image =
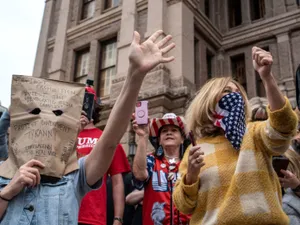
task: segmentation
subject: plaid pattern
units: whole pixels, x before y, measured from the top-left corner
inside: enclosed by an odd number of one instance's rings
[[[235,151],[230,142],[223,136],[202,138],[198,142],[205,154],[204,158],[205,166],[201,168],[200,178],[195,184],[189,185],[185,185],[183,181],[187,171],[188,157],[188,149],[180,166],[180,171],[182,179],[177,181],[175,191],[173,196],[175,204],[179,210],[185,213],[192,213],[190,224],[255,224],[289,224],[288,218],[283,211],[281,205],[281,190],[279,182],[275,172],[272,167],[272,156],[281,154],[288,148],[290,140],[296,131],[297,118],[287,99],[285,106],[281,109],[273,112],[269,112],[269,121],[252,123],[248,124],[247,129],[241,147],[240,151]]]

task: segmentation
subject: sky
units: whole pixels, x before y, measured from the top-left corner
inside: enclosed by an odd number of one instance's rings
[[[9,0],[7,1],[2,1],[0,9],[0,66],[1,70],[0,77],[0,97],[1,105],[8,107],[10,104],[11,82],[11,78],[13,74],[28,75],[32,75],[38,41],[42,20],[45,2],[44,0]]]

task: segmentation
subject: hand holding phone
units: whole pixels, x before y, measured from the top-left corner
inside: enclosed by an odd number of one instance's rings
[[[135,119],[138,125],[143,125],[148,124],[148,101],[140,101],[136,103],[135,114]]]
[[[86,117],[88,118],[89,122],[92,118],[94,107],[94,97],[95,95],[91,93],[86,92],[84,96],[83,108],[81,109],[86,113]]]
[[[289,163],[289,159],[287,157],[283,156],[276,156],[275,158],[274,156],[272,161],[273,167],[278,176],[279,177],[283,178],[284,177],[284,173],[283,175],[280,170],[287,170]]]

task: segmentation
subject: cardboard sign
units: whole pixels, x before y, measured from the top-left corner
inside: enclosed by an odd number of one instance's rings
[[[14,75],[12,79],[11,104],[10,118],[11,116],[9,144],[9,156],[7,160],[0,165],[0,176],[8,178],[12,178],[20,166],[32,159],[38,160],[46,165],[45,169],[40,171],[41,175],[59,177],[78,169],[76,153],[76,144],[83,101],[84,93],[84,84],[61,82],[63,81],[50,80],[26,76]]]

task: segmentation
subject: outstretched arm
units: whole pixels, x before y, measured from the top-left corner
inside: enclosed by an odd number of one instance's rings
[[[281,92],[271,71],[273,60],[272,55],[264,50],[257,47],[253,47],[252,52],[252,56],[254,69],[258,72],[263,82],[266,92],[267,97],[269,104],[269,118],[266,124],[264,123],[257,125],[256,134],[256,140],[262,140],[263,149],[267,149],[270,155],[274,155],[283,154],[288,148],[290,144],[290,139],[294,136],[296,132],[297,122],[297,118],[291,107],[291,106],[288,100],[284,98]]]
[[[91,185],[95,184],[104,174],[110,165],[117,145],[125,132],[136,102],[137,98],[143,79],[148,72],[160,63],[165,63],[173,61],[174,57],[165,58],[163,55],[169,52],[176,45],[173,43],[166,46],[166,45],[171,39],[170,35],[157,42],[158,38],[163,34],[163,31],[157,31],[147,40],[144,43],[140,44],[140,35],[136,32],[135,32],[129,56],[130,66],[129,64],[128,74],[120,94],[112,110],[105,129],[101,137],[90,154],[86,158],[85,164],[87,183]]]

